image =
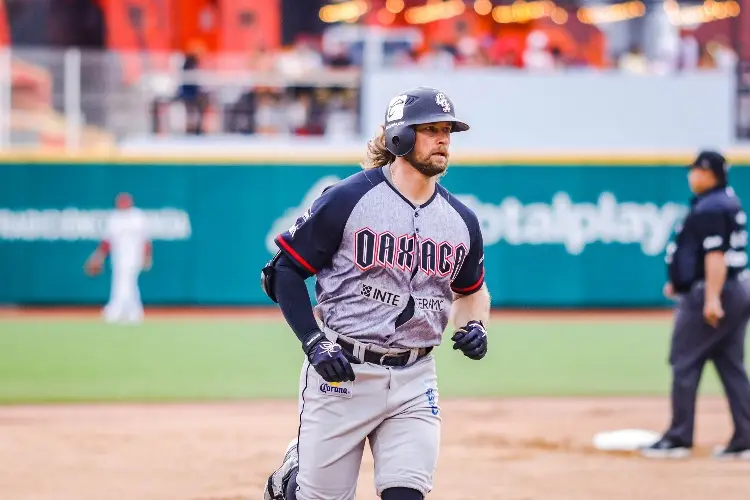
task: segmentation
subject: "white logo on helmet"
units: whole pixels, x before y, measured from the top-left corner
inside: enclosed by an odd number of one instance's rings
[[[451,106],[445,94],[440,92],[435,95],[435,103],[442,108],[443,112],[447,113],[451,113]]]
[[[387,113],[386,120],[390,122],[403,119],[404,107],[406,102],[407,96],[405,95],[400,95],[395,97],[390,101]]]

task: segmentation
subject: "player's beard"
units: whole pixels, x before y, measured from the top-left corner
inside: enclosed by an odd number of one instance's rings
[[[414,150],[413,150],[404,157],[413,167],[423,175],[427,177],[433,177],[439,175],[444,174],[448,167],[448,158],[446,151],[445,163],[438,163],[433,160],[432,151],[427,157],[417,157]]]

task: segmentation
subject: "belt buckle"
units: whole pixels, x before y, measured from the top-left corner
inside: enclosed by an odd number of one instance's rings
[[[380,365],[387,366],[397,366],[395,365],[386,364],[385,361],[386,358],[397,358],[403,355],[401,354],[391,354],[385,353],[387,354],[383,354],[380,358]]]

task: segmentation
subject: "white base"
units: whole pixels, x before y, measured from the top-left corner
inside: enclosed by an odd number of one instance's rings
[[[639,429],[623,429],[620,430],[600,432],[595,435],[593,439],[593,444],[596,449],[603,451],[636,451],[642,448],[650,446],[658,440],[661,436],[660,434],[652,431]]]

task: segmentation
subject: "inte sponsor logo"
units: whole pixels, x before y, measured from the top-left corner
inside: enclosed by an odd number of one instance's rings
[[[380,289],[370,284],[362,283],[359,290],[360,295],[369,299],[374,300],[393,307],[401,307],[405,305],[409,295],[403,296],[386,290]],[[436,312],[443,312],[446,306],[446,301],[444,298],[432,297],[414,297],[415,307],[420,310]]]
[[[360,290],[360,294],[365,297],[370,299],[375,300],[390,306],[397,307],[402,305],[402,296],[395,293],[380,289],[371,285],[366,284],[362,284]]]

